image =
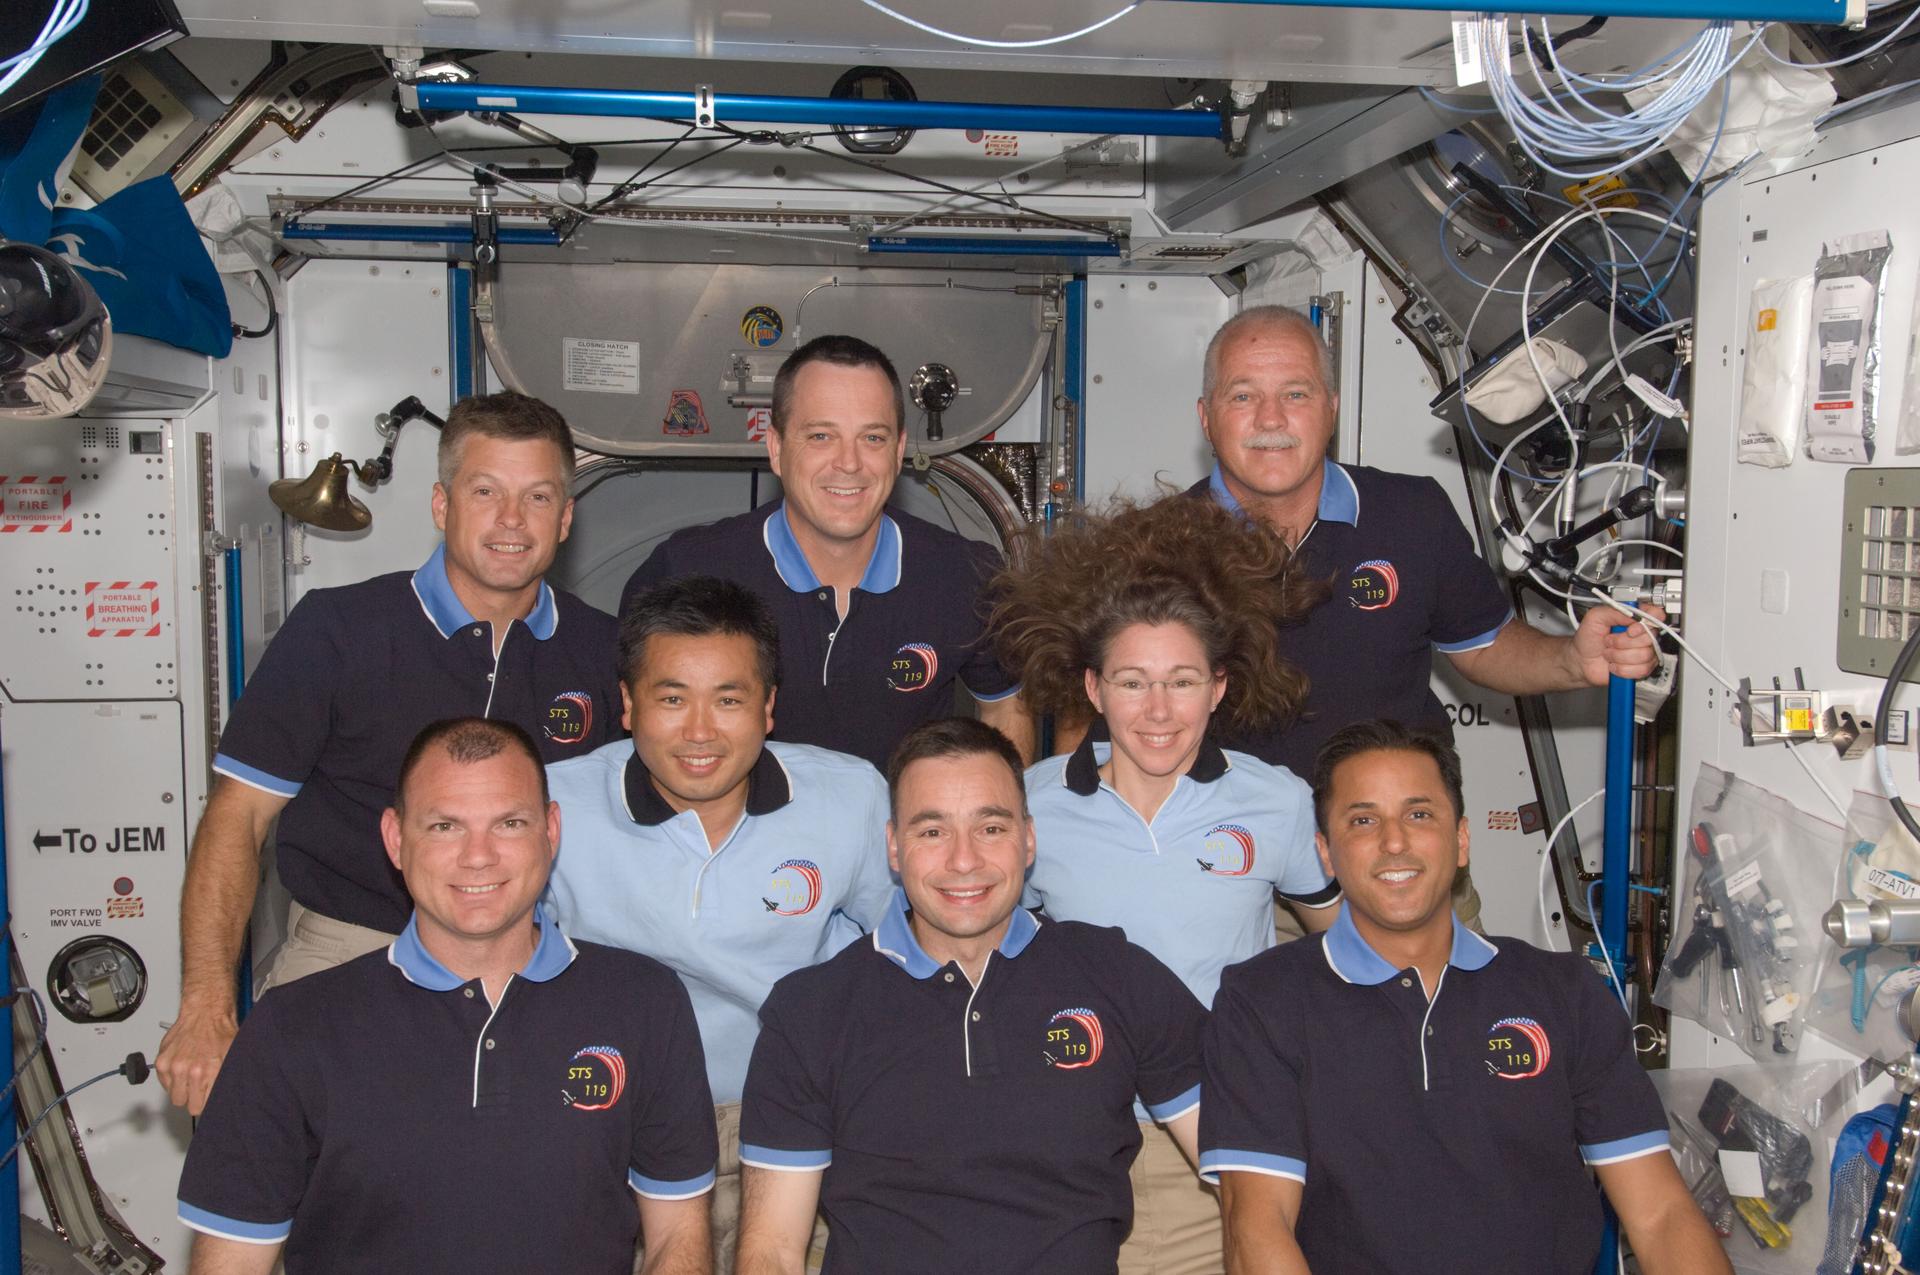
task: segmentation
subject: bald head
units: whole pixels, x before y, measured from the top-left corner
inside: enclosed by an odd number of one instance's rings
[[[1298,311],[1280,305],[1264,305],[1245,309],[1224,323],[1211,339],[1205,353],[1201,398],[1210,398],[1220,378],[1220,352],[1239,335],[1252,332],[1292,334],[1308,341],[1316,352],[1323,387],[1330,393],[1336,389],[1332,353],[1310,318]]]

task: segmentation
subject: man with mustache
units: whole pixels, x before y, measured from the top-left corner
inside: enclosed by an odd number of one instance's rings
[[[1244,310],[1222,326],[1208,346],[1198,416],[1217,461],[1212,475],[1189,491],[1245,513],[1282,536],[1304,558],[1308,576],[1332,580],[1334,595],[1282,635],[1283,654],[1307,672],[1311,686],[1297,718],[1221,743],[1306,776],[1326,739],[1352,721],[1385,717],[1451,735],[1451,723],[1431,689],[1433,653],[1445,655],[1468,680],[1497,693],[1517,696],[1606,685],[1610,674],[1639,679],[1659,667],[1653,639],[1641,625],[1614,635],[1619,613],[1596,604],[1571,636],[1544,634],[1515,613],[1507,589],[1481,559],[1443,489],[1434,481],[1329,459],[1339,404],[1329,349],[1308,317],[1279,306]],[[1456,907],[1470,923],[1479,916],[1479,899],[1463,869],[1456,886]]]

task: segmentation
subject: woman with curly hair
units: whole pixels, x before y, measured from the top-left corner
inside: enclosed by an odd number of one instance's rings
[[[998,600],[991,623],[1005,666],[1021,675],[1029,704],[1064,717],[1103,716],[1111,742],[1084,739],[1070,756],[1050,758],[1028,770],[1027,787],[1039,848],[1025,900],[1053,917],[1121,927],[1211,1005],[1222,969],[1273,946],[1275,894],[1295,906],[1307,931],[1324,930],[1336,917],[1339,892],[1316,856],[1311,791],[1291,772],[1210,742],[1214,721],[1241,731],[1291,716],[1307,692],[1305,678],[1277,654],[1277,632],[1325,595],[1326,586],[1299,578],[1283,540],[1211,502],[1175,498],[1076,521],[1026,545],[995,583]],[[1139,1111],[1144,1145],[1133,1167],[1135,1227],[1120,1256],[1121,1275],[1217,1275],[1223,1268],[1220,1216],[1214,1190],[1198,1181],[1180,1148],[1191,1150],[1196,1100],[1185,1110]]]

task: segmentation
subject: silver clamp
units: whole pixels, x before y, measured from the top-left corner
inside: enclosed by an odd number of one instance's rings
[[[699,127],[710,128],[717,126],[717,117],[715,111],[715,94],[711,85],[702,84],[696,86],[694,91],[695,107],[695,122]]]

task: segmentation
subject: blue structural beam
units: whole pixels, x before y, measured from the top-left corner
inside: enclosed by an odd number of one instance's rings
[[[903,101],[729,94],[712,97],[712,119],[728,123],[838,125],[865,128],[953,129],[1222,138],[1223,116],[1213,111],[1023,105],[932,101]],[[568,88],[421,81],[417,86],[420,109],[443,111],[507,111],[525,115],[560,115],[677,120],[695,120],[699,115],[694,94],[624,90]]]
[[[1101,240],[1064,238],[1008,237],[885,236],[868,238],[867,247],[868,252],[1002,256],[1114,257],[1123,255],[1119,245]]]
[[[1600,888],[1600,914],[1595,926],[1618,979],[1626,979],[1634,788],[1635,684],[1631,679],[1611,676],[1608,685],[1605,755],[1605,783],[1602,873]],[[1619,1237],[1617,1222],[1610,1208],[1607,1212],[1601,1253],[1595,1267],[1595,1275],[1611,1275],[1617,1268]],[[1624,626],[1615,626],[1612,632],[1624,632]]]
[[[303,220],[286,224],[279,232],[280,237],[289,240],[346,240],[412,242],[470,243],[474,235],[471,226],[465,223],[395,224],[309,222]],[[553,230],[501,226],[497,232],[497,241],[502,244],[557,245],[560,241],[558,232]]]
[[[1514,10],[1529,15],[1788,22],[1827,25],[1849,24],[1849,0],[1526,0]],[[1203,3],[1234,3],[1300,7],[1438,11],[1459,10],[1459,3],[1446,0],[1197,0]]]

